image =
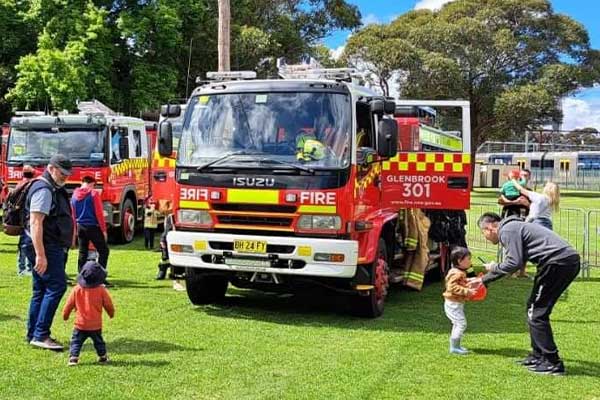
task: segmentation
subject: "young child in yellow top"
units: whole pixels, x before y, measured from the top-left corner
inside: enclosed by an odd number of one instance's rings
[[[470,268],[471,264],[471,253],[466,247],[456,247],[451,253],[451,259],[452,267],[448,272],[445,279],[445,289],[443,296],[445,299],[444,306],[445,314],[452,323],[452,328],[450,338],[450,353],[462,355],[467,354],[468,350],[461,346],[462,337],[467,327],[467,323],[464,311],[464,303],[469,297],[474,295],[477,290],[470,288],[466,273],[466,270]]]

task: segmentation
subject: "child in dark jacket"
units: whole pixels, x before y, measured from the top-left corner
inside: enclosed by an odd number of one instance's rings
[[[107,264],[109,252],[107,245],[107,232],[102,203],[99,193],[94,190],[95,186],[95,178],[91,176],[84,176],[80,188],[75,189],[71,200],[72,212],[77,224],[77,235],[79,246],[78,268],[79,272],[88,259],[89,245],[91,241],[98,253],[98,261],[103,268],[107,270]]]
[[[74,308],[77,312],[70,347],[70,356],[68,365],[73,366],[78,364],[81,349],[86,339],[91,338],[98,356],[98,363],[108,363],[108,357],[104,340],[102,336],[102,309],[104,308],[111,319],[114,317],[114,308],[110,294],[102,283],[106,277],[106,272],[98,262],[90,261],[83,266],[78,277],[78,283],[70,294],[63,310],[63,318],[66,322]]]

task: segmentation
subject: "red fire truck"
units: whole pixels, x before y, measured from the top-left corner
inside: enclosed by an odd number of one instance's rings
[[[183,115],[186,105],[182,104],[173,105],[169,104],[163,106],[160,118],[159,125],[168,119],[172,127],[173,151],[169,156],[162,156],[158,150],[158,140],[153,146],[151,167],[152,171],[152,200],[156,203],[157,209],[161,211],[164,215],[172,213],[176,193],[175,186],[175,162],[177,155],[177,149],[181,133],[183,122]],[[169,117],[169,109],[172,113],[177,110],[178,117]]]
[[[78,103],[80,114],[64,114],[46,115],[34,112],[21,112],[12,118],[6,138],[7,147],[3,146],[2,159],[4,166],[2,177],[8,189],[13,188],[22,178],[22,169],[24,165],[32,165],[41,175],[53,153],[62,153],[72,161],[74,168],[73,175],[69,177],[66,186],[70,192],[81,183],[81,178],[86,175],[93,175],[97,182],[96,188],[101,192],[105,217],[113,239],[123,243],[130,242],[133,238],[136,226],[143,218],[143,207],[150,190],[149,145],[144,120],[117,115],[107,107],[96,101]]]
[[[397,251],[398,214],[401,208],[468,209],[470,181],[470,147],[469,104],[465,102],[394,102],[352,82],[349,73],[343,70],[316,70],[297,74],[290,68],[281,75],[298,79],[252,80],[252,73],[225,73],[222,80],[204,84],[195,90],[188,102],[178,149],[176,169],[177,193],[174,206],[175,230],[167,235],[172,265],[186,267],[187,294],[193,304],[206,304],[223,298],[230,283],[238,287],[291,292],[299,288],[319,286],[350,295],[356,314],[372,317],[381,316],[389,285],[390,267]],[[444,106],[457,107],[461,110],[460,151],[437,153],[411,149],[399,152],[399,123],[394,117],[397,105]],[[167,120],[159,129],[160,154],[172,155],[172,128]]]

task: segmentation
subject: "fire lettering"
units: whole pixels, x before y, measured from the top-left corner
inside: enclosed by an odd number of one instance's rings
[[[180,192],[180,200],[208,200],[209,197],[207,189],[189,188],[182,188]]]
[[[336,205],[336,192],[300,192],[300,203],[303,204],[326,205]]]

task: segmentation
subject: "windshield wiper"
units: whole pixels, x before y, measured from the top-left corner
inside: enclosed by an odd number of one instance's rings
[[[224,155],[213,160],[202,165],[197,167],[197,171],[201,171],[215,164],[225,160],[232,157],[242,155],[256,155],[261,154],[260,152],[256,152],[244,150],[240,150],[242,151],[238,151],[225,154]]]
[[[259,163],[270,164],[275,164],[284,165],[292,168],[298,170],[309,173],[313,175],[315,174],[315,170],[311,168],[302,166],[292,163],[280,160],[264,158],[259,160]]]

